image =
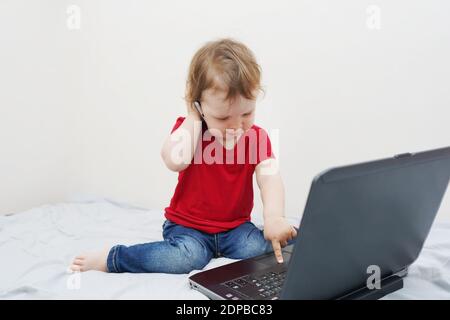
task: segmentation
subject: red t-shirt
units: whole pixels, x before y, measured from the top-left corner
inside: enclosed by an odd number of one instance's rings
[[[165,217],[178,224],[208,233],[215,233],[222,232],[232,229],[249,220],[253,205],[253,175],[256,165],[265,160],[274,157],[271,146],[270,140],[265,130],[255,125],[240,137],[238,142],[233,149],[228,150],[212,136],[207,131],[206,125],[203,121],[201,139],[198,143],[196,152],[189,166],[179,173],[177,185],[169,206],[165,210]],[[181,125],[185,118],[179,116],[171,132],[173,132]]]

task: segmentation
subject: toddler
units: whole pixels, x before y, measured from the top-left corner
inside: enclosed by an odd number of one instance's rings
[[[296,229],[287,222],[284,216],[284,188],[267,132],[254,124],[256,101],[261,88],[260,82],[261,72],[253,54],[243,43],[230,39],[221,39],[207,43],[197,51],[191,62],[187,78],[185,98],[187,106],[187,115],[177,119],[161,150],[161,156],[167,168],[178,173],[178,182],[169,206],[165,210],[165,221],[162,227],[163,241],[140,244],[130,246],[116,245],[106,251],[82,254],[76,257],[70,268],[75,271],[99,270],[106,272],[117,272],[148,273],[152,272],[181,274],[204,268],[212,258],[223,257],[234,259],[245,259],[273,251],[278,262],[283,263],[281,248],[291,243],[297,234]],[[255,173],[263,204],[264,230],[258,228],[249,220],[253,205],[253,175]]]

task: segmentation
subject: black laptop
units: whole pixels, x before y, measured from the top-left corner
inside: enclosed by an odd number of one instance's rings
[[[312,183],[295,243],[283,249],[284,263],[278,264],[271,253],[197,273],[189,278],[190,286],[212,299],[248,300],[259,299],[368,299],[379,298],[402,287],[408,268],[417,258],[427,237],[448,185],[450,176],[450,147],[430,151],[401,154],[390,158],[329,169],[316,176]]]

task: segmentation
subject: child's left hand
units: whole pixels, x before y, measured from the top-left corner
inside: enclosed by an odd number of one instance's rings
[[[287,242],[291,240],[297,236],[297,232],[295,228],[287,222],[284,217],[269,217],[264,220],[264,236],[266,240],[270,240],[272,243],[274,253],[276,258],[279,263],[283,263],[283,260],[281,248],[286,246]]]

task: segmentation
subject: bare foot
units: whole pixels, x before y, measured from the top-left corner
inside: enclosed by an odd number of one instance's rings
[[[96,270],[104,272],[107,272],[106,266],[108,254],[111,249],[106,249],[102,251],[86,253],[76,256],[71,265],[70,268],[73,271],[84,272],[90,270]]]

